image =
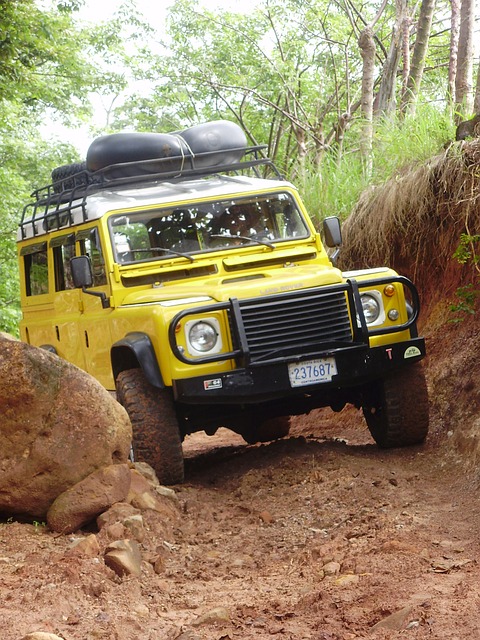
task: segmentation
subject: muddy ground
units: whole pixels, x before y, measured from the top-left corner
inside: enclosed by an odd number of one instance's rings
[[[102,553],[79,556],[71,546],[80,538],[98,533],[94,527],[69,536],[51,533],[42,522],[22,523],[11,519],[0,523],[0,640],[19,640],[32,631],[50,632],[66,640],[352,640],[356,638],[461,640],[480,638],[480,559],[478,480],[480,393],[477,374],[480,345],[480,312],[459,323],[449,322],[448,306],[442,305],[430,311],[422,333],[426,336],[428,355],[425,361],[431,408],[430,434],[425,445],[390,451],[377,449],[359,412],[349,407],[337,414],[325,409],[293,419],[290,437],[263,445],[246,445],[240,437],[222,428],[213,438],[199,433],[185,439],[186,483],[174,488],[176,509],[167,521],[153,512],[143,512],[147,532],[142,543],[142,576],[120,578],[104,563]]]
[[[432,435],[425,446],[385,452],[376,448],[359,414],[350,408],[339,414],[324,410],[294,420],[291,437],[271,444],[250,446],[225,429],[213,437],[197,434],[186,439],[187,481],[176,489],[179,517],[166,524],[145,513],[148,530],[142,546],[144,557],[142,577],[119,578],[104,564],[101,556],[88,557],[71,554],[73,539],[93,533],[94,529],[69,536],[54,535],[41,523],[20,523],[12,520],[0,523],[0,624],[2,640],[18,640],[31,631],[51,632],[67,640],[243,640],[286,639],[338,640],[396,638],[457,640],[480,637],[480,594],[478,485],[475,472],[450,445],[452,431],[434,417]],[[154,553],[161,556],[156,573],[148,560]]]

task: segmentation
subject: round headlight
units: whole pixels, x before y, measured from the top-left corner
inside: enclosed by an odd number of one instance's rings
[[[190,327],[188,335],[189,342],[196,351],[203,352],[207,352],[213,349],[217,342],[218,334],[214,326],[204,321],[200,321],[195,323]]]
[[[367,324],[371,324],[375,322],[379,317],[380,313],[380,308],[379,304],[377,300],[374,296],[367,294],[362,294],[361,297],[362,304],[366,322]]]

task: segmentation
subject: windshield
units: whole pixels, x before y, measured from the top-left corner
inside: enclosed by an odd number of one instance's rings
[[[112,216],[110,220],[110,228],[116,259],[123,264],[154,259],[158,260],[181,256],[191,261],[195,260],[194,253],[258,244],[266,245],[273,250],[277,242],[308,236],[310,232],[292,197],[284,192],[251,198],[222,200],[180,207],[136,212]]]

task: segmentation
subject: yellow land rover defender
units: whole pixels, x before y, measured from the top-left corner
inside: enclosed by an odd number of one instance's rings
[[[26,342],[49,350],[90,373],[116,395],[132,418],[134,455],[152,464],[163,484],[181,483],[184,473],[182,442],[186,435],[201,429],[212,435],[222,425],[238,433],[250,444],[287,436],[290,417],[327,405],[338,411],[348,402],[362,409],[370,432],[380,447],[403,446],[423,442],[428,432],[428,400],[421,360],[425,354],[424,339],[417,336],[418,294],[412,282],[387,267],[341,273],[327,252],[337,253],[342,239],[337,217],[326,218],[323,229],[325,247],[294,186],[281,176],[259,146],[249,147],[242,130],[232,122],[214,121],[173,134],[127,133],[102,136],[92,142],[84,163],[59,167],[52,172],[52,184],[35,192],[23,212],[18,234],[22,310],[21,335]]]

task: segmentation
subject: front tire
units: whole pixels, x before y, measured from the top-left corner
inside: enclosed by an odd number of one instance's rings
[[[416,363],[402,369],[375,383],[366,403],[362,408],[368,427],[373,438],[380,448],[388,448],[408,446],[422,443],[428,434],[429,418],[429,408],[427,387],[423,368],[421,363]]]
[[[147,462],[154,469],[161,484],[168,485],[181,483],[184,479],[184,463],[180,430],[174,403],[170,390],[166,388],[162,389],[156,388],[148,382],[141,369],[132,369],[121,372],[116,379],[117,399],[125,408],[131,420],[133,432],[133,439],[132,446],[135,459]]]

